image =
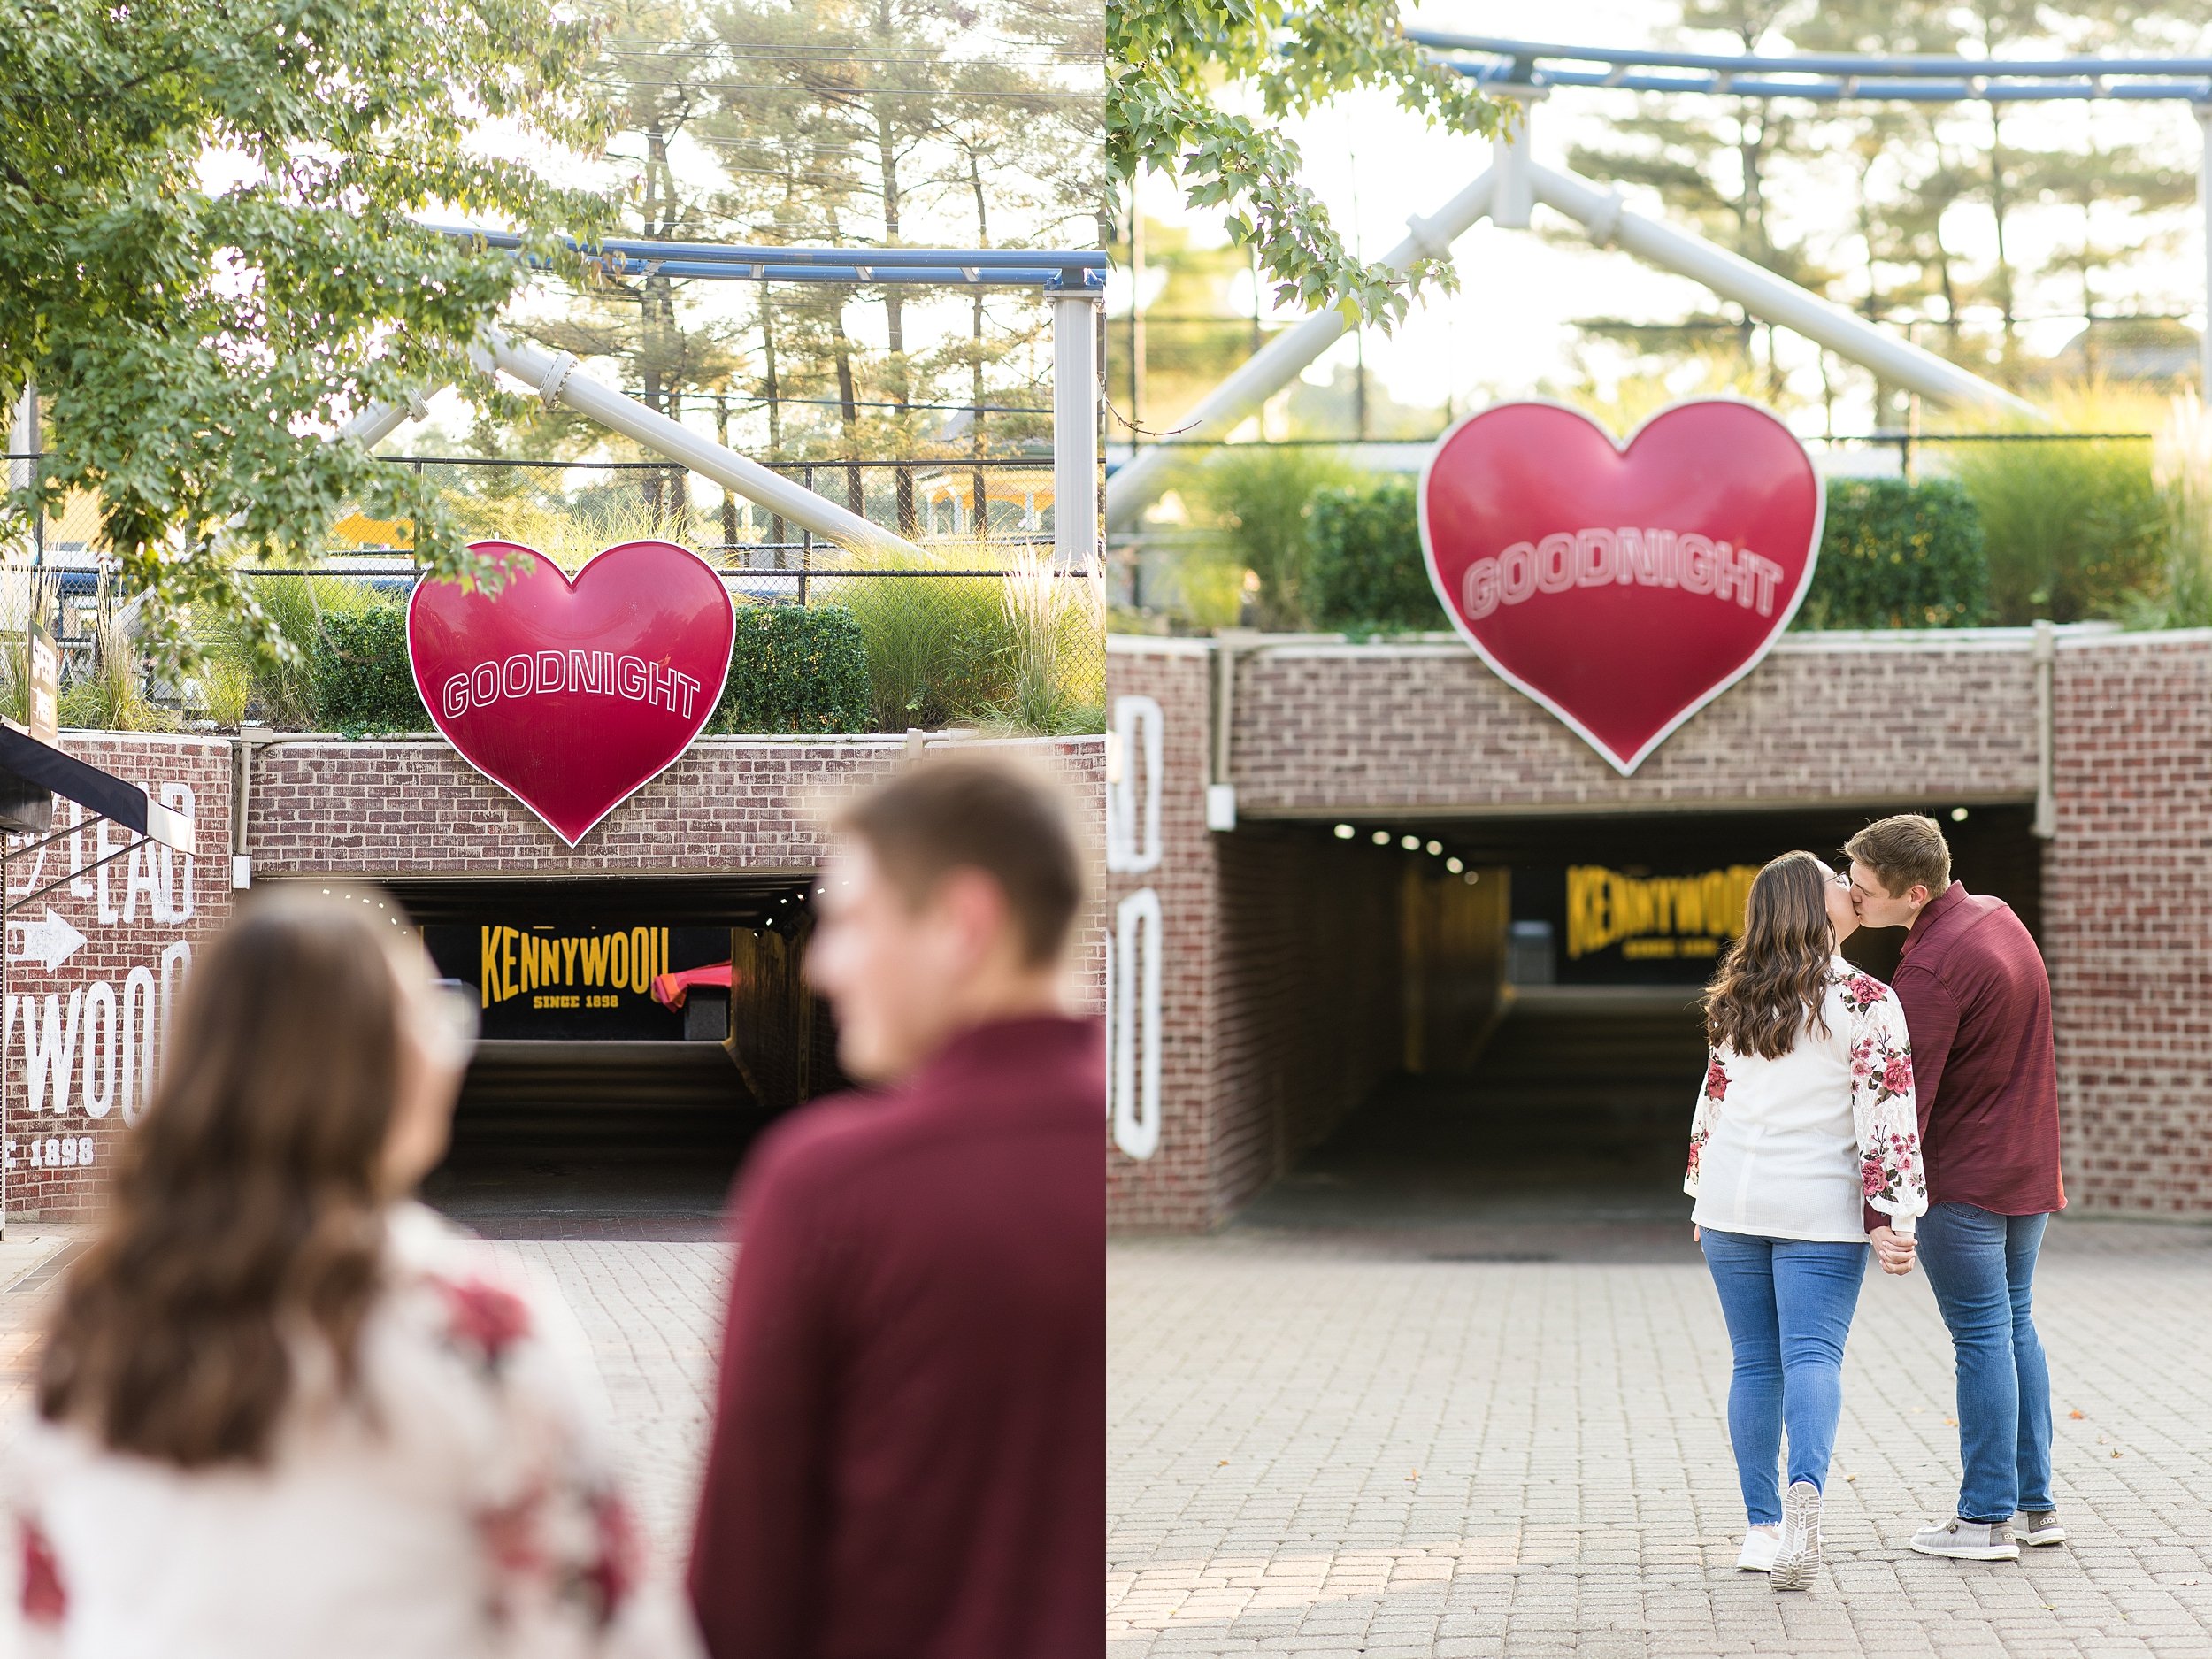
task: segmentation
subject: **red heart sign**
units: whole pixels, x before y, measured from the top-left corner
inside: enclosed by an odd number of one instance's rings
[[[700,557],[672,542],[644,540],[611,547],[594,557],[572,580],[536,550],[505,541],[477,541],[472,549],[504,559],[508,575],[495,593],[426,578],[413,590],[406,621],[414,682],[436,726],[473,767],[511,793],[572,847],[615,807],[673,763],[702,730],[720,700],[734,640],[734,608],[719,576]]]
[[[1456,630],[1501,676],[1555,715],[1626,775],[1690,716],[1755,667],[1791,619],[1811,581],[1824,510],[1822,481],[1803,446],[1775,416],[1748,403],[1711,398],[1678,404],[1652,418],[1623,446],[1583,413],[1557,404],[1524,401],[1496,405],[1462,420],[1438,442],[1422,477],[1418,512],[1428,573]]]

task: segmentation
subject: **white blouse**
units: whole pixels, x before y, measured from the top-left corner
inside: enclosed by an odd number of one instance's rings
[[[30,1416],[12,1437],[4,1497],[16,1525],[17,1654],[159,1659],[493,1659],[511,1654],[572,1657],[695,1652],[695,1635],[665,1586],[640,1594],[639,1539],[618,1486],[595,1369],[564,1305],[425,1209],[407,1203],[389,1212],[384,1292],[361,1332],[359,1401],[340,1396],[327,1346],[300,1345],[294,1387],[266,1467],[190,1471],[110,1449],[79,1427]]]
[[[1701,1227],[1765,1238],[1860,1243],[1867,1238],[1861,1202],[1888,1217],[1896,1233],[1909,1235],[1929,1204],[1921,1162],[1909,1034],[1901,1007],[1890,987],[1835,956],[1819,1022],[1809,1020],[1792,1049],[1775,1060],[1738,1054],[1724,1044],[1713,1047],[1694,1113],[1684,1191],[1697,1199],[1692,1219]]]

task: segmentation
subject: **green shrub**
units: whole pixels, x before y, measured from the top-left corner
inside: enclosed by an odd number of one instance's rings
[[[1263,628],[1286,629],[1306,626],[1313,616],[1308,586],[1314,551],[1310,506],[1323,491],[1350,485],[1355,476],[1349,465],[1333,449],[1297,446],[1233,445],[1214,452],[1194,472],[1182,492],[1213,529],[1215,547],[1199,555],[1199,563],[1218,562],[1225,554],[1236,572],[1251,571],[1257,579],[1253,620]]]
[[[2132,595],[2155,590],[2162,584],[2169,510],[2154,478],[2151,445],[2142,441],[2061,437],[2040,441],[1956,444],[1951,450],[1951,468],[1979,511],[1987,544],[1992,622],[2017,626],[2041,618],[2063,622],[2113,615],[2127,608]]]
[[[1980,626],[1989,611],[1989,574],[1981,523],[1973,503],[1959,485],[1948,480],[1837,479],[1828,483],[1825,523],[1813,583],[1793,626],[1806,629],[1959,627]]]
[[[326,623],[334,617],[353,616],[374,606],[391,607],[394,602],[359,582],[342,578],[257,572],[243,577],[242,586],[249,599],[292,648],[292,656],[280,659],[259,653],[231,612],[224,610],[196,628],[196,642],[213,663],[235,664],[248,674],[250,710],[282,730],[324,726],[314,654]]]
[[[368,732],[408,732],[431,729],[431,721],[412,680],[407,649],[405,607],[384,601],[357,610],[325,613],[307,648],[308,669],[313,689],[317,721],[323,728],[354,734]]]
[[[854,613],[841,605],[740,604],[728,680],[708,730],[726,733],[839,733],[871,731],[871,687],[867,645]]]
[[[1316,623],[1330,628],[1437,629],[1449,625],[1428,577],[1419,538],[1414,480],[1393,477],[1363,488],[1323,489],[1313,497],[1310,516],[1312,554],[1305,588],[1309,611]]]
[[[1013,695],[1017,632],[1004,600],[1002,579],[994,576],[919,578],[883,574],[856,574],[834,578],[837,600],[856,620],[865,645],[871,724],[856,729],[901,731],[912,727],[938,728],[975,717],[1007,703]]]

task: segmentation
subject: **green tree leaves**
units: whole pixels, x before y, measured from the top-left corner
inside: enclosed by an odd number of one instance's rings
[[[1427,283],[1453,286],[1449,264],[1424,258],[1404,273],[1356,258],[1316,196],[1298,182],[1302,152],[1280,128],[1284,119],[1308,113],[1343,90],[1386,90],[1404,107],[1457,133],[1493,134],[1502,108],[1452,71],[1426,61],[1401,32],[1397,0],[1333,0],[1330,4],[1295,8],[1286,0],[1117,0],[1108,7],[1107,156],[1117,176],[1127,180],[1141,168],[1178,178],[1193,206],[1222,206],[1232,238],[1255,247],[1279,303],[1311,311],[1340,303],[1387,326],[1403,315],[1411,296]]]
[[[149,0],[123,8],[93,0],[13,0],[0,30],[0,394],[12,401],[35,380],[45,407],[44,507],[55,512],[73,490],[99,501],[103,540],[123,562],[126,588],[147,591],[152,632],[174,637],[188,607],[231,614],[265,649],[283,649],[228,567],[305,550],[348,505],[414,524],[418,554],[442,573],[470,566],[462,540],[431,491],[333,434],[366,405],[456,380],[490,386],[466,355],[472,337],[526,278],[525,265],[430,235],[415,216],[506,221],[557,264],[561,233],[591,234],[605,217],[597,197],[552,184],[508,156],[532,148],[585,153],[599,142],[600,119],[580,83],[591,29],[539,0]],[[31,503],[17,491],[6,510],[19,533]]]

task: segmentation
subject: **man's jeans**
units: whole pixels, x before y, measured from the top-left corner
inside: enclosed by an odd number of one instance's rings
[[[1728,1405],[1729,1431],[1749,1523],[1772,1526],[1782,1521],[1778,1473],[1786,1423],[1789,1481],[1809,1480],[1823,1490],[1840,1416],[1842,1354],[1870,1255],[1866,1244],[1775,1240],[1705,1228],[1701,1238],[1732,1344],[1734,1366]]]
[[[2051,1426],[2050,1387],[2046,1359],[2032,1318],[2031,1284],[2047,1215],[2004,1216],[1964,1203],[1938,1203],[1918,1224],[1917,1254],[1956,1350],[1956,1397],[1963,1472],[1957,1515],[1972,1523],[2009,1520],[2016,1511],[2050,1509]]]

